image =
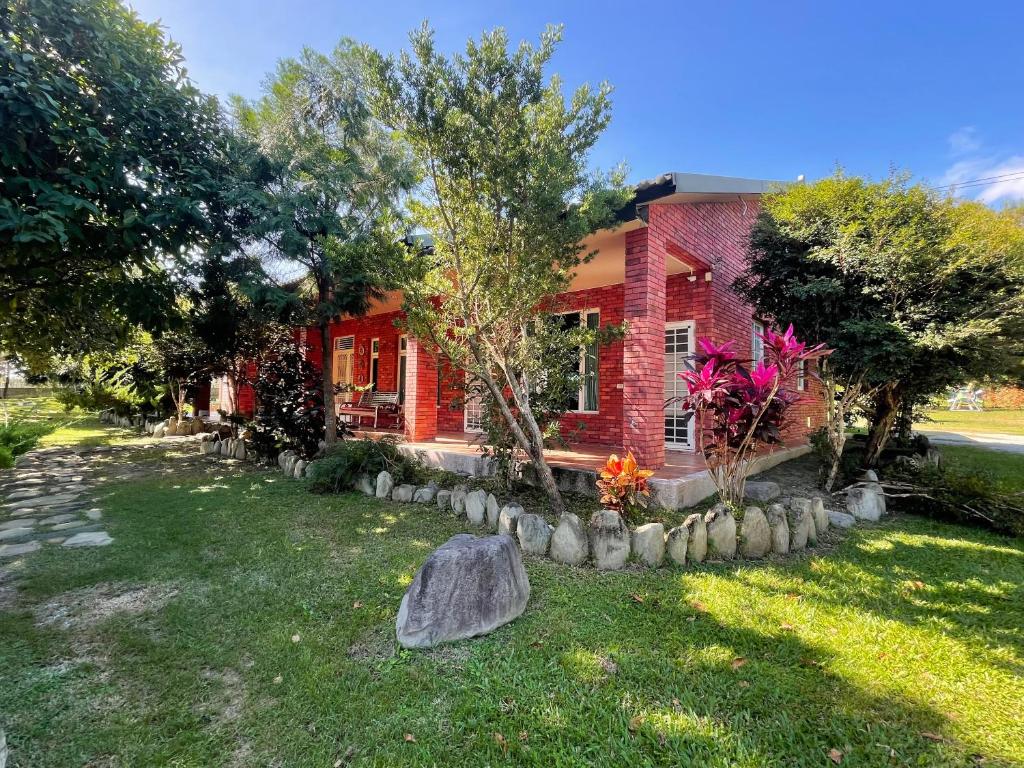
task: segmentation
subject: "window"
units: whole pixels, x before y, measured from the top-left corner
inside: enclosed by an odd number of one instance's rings
[[[570,398],[566,405],[568,410],[579,412],[597,412],[599,407],[599,365],[598,346],[596,341],[581,348],[578,369],[574,368],[571,372],[580,376],[580,388],[578,393]],[[583,326],[590,330],[597,330],[600,326],[600,315],[598,310],[587,310],[579,312],[564,313],[560,315],[563,328],[567,329],[577,326]]]
[[[759,336],[765,334],[765,324],[756,320],[752,322],[751,343],[751,357],[754,364],[764,359],[764,344],[763,339]]]
[[[375,338],[371,340],[371,358],[370,362],[371,376],[370,378],[372,391],[378,391],[379,387],[379,339]]]
[[[797,370],[796,387],[798,391],[802,391],[806,390],[806,370],[807,372],[806,360],[800,360]]]
[[[404,404],[406,385],[407,355],[407,336],[403,335],[399,336],[398,355],[398,398],[399,404]]]

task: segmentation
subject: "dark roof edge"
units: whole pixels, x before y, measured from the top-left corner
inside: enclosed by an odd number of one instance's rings
[[[677,172],[669,172],[654,178],[642,181],[636,185],[633,199],[616,213],[615,220],[622,223],[634,220],[639,216],[638,209],[647,204],[676,194],[701,195],[760,195],[785,186],[786,182],[780,181]]]

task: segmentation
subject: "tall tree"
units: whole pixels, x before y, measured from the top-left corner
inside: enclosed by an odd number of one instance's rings
[[[215,100],[205,96],[187,79],[179,47],[165,39],[158,25],[146,23],[117,0],[0,0],[0,229],[0,340],[5,348],[43,356],[52,352],[76,354],[102,334],[126,341],[137,324],[159,331],[174,310],[173,264],[209,237],[211,205],[222,173],[223,124]]]
[[[369,109],[361,58],[354,44],[344,39],[329,57],[306,48],[298,60],[283,60],[258,101],[234,100],[239,129],[259,146],[267,160],[261,181],[263,215],[253,224],[246,249],[262,258],[269,274],[282,278],[267,285],[259,298],[277,305],[289,321],[318,326],[322,349],[321,360],[326,442],[336,441],[330,323],[339,317],[365,314],[387,284],[388,265],[400,255],[397,207],[401,194],[413,184],[412,166],[403,147],[375,121]]]
[[[795,327],[812,341],[825,343],[836,351],[819,364],[832,458],[827,487],[836,479],[851,408],[867,399],[871,424],[865,463],[875,464],[904,404],[970,378],[1000,372],[1009,362],[1024,307],[1024,230],[1011,214],[995,212],[979,204],[945,199],[899,176],[875,183],[839,173],[815,183],[796,185],[763,199],[762,210],[750,236],[750,267],[734,287],[763,314]]]
[[[431,29],[426,24],[411,36],[412,50],[395,59],[371,55],[377,85],[375,106],[384,121],[400,131],[420,162],[426,181],[424,198],[409,203],[416,220],[434,236],[431,258],[417,260],[402,278],[408,329],[414,335],[433,344],[454,368],[465,370],[486,387],[519,446],[531,460],[555,506],[561,512],[563,504],[543,452],[544,436],[535,411],[534,394],[539,384],[533,328],[554,295],[567,289],[577,266],[587,259],[579,242],[587,235],[609,222],[614,208],[625,200],[613,180],[588,173],[589,152],[610,120],[610,86],[582,86],[567,100],[559,77],[544,75],[561,35],[561,28],[548,28],[537,46],[524,42],[512,51],[505,31],[499,29],[467,43],[464,54],[448,58],[437,51]]]

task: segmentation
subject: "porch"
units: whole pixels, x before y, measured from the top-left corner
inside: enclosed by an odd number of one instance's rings
[[[405,438],[402,432],[390,429],[355,430],[356,437],[375,439],[390,436],[399,438],[399,449],[430,466],[470,476],[488,476],[494,473],[493,462],[481,453],[481,434],[465,432],[444,432],[429,440],[414,441]],[[665,451],[665,464],[657,469],[650,482],[654,501],[667,509],[682,509],[698,503],[714,493],[714,487],[704,465],[703,459],[696,453],[681,451]],[[611,453],[622,454],[621,448],[613,445],[586,444],[546,450],[545,454],[554,472],[560,490],[587,495],[596,495],[597,473]],[[780,449],[755,459],[754,473],[764,471],[782,462],[805,454],[810,449],[806,444]],[[524,475],[524,480],[533,483],[529,468]]]

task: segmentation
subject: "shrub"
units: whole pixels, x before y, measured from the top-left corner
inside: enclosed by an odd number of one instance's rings
[[[621,460],[615,453],[610,456],[596,483],[601,495],[601,503],[608,508],[619,511],[628,521],[632,521],[647,505],[647,499],[650,495],[647,481],[655,472],[640,469],[632,453],[628,452]]]
[[[685,408],[694,412],[698,444],[721,501],[736,508],[743,502],[745,482],[754,458],[762,447],[771,447],[782,443],[782,433],[791,423],[790,408],[801,400],[797,394],[786,389],[782,384],[794,378],[799,365],[830,354],[821,344],[810,348],[795,337],[791,324],[784,334],[778,334],[769,329],[758,335],[763,343],[765,358],[749,370],[734,352],[732,340],[718,346],[706,338],[699,341],[701,352],[694,356],[696,368],[679,374],[689,393],[682,399]]]
[[[13,421],[5,425],[0,425],[0,448],[4,454],[0,456],[0,467],[8,467],[12,465],[15,457],[30,450],[35,447],[41,437],[52,431],[52,425],[41,423],[33,423]]]
[[[374,478],[382,471],[389,471],[397,484],[419,482],[426,474],[417,460],[401,452],[395,439],[385,438],[379,440],[363,439],[342,441],[331,448],[324,457],[311,464],[308,474],[311,479],[310,488],[313,492],[320,493],[340,492],[354,488],[359,477],[364,474]]]
[[[888,474],[894,485],[894,506],[903,511],[936,519],[986,528],[1009,535],[1024,537],[1024,504],[1021,496],[1004,493],[994,476],[984,471],[943,465],[939,467],[926,464],[921,466],[890,466]]]
[[[253,387],[258,405],[255,423],[250,429],[262,433],[254,443],[254,449],[266,458],[273,459],[282,448],[290,446],[307,459],[318,453],[320,441],[324,438],[324,413],[323,396],[318,370],[304,357],[301,346],[289,343],[283,347],[274,358],[264,361],[260,367]]]

